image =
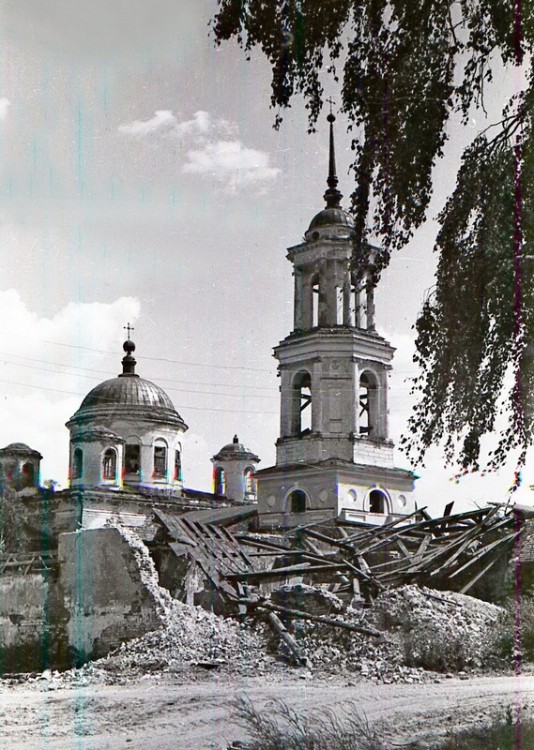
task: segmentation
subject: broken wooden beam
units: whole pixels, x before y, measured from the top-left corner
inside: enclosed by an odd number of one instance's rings
[[[307,620],[322,623],[330,626],[348,630],[371,637],[382,638],[384,634],[377,630],[360,626],[330,617],[321,615],[315,615],[302,611],[275,605],[267,601],[259,602],[258,600],[257,605],[258,609],[266,609],[280,613],[292,618]],[[254,600],[248,600],[245,603],[253,604]]]
[[[307,660],[305,656],[303,656],[299,647],[295,640],[288,631],[276,614],[271,611],[266,611],[267,620],[277,633],[288,648],[295,662],[301,666],[306,666]]]

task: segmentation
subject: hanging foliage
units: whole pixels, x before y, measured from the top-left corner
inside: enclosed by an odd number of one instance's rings
[[[328,76],[339,84],[342,110],[352,135],[354,186],[352,202],[356,233],[354,252],[354,268],[362,268],[368,260],[368,240],[371,235],[382,248],[375,262],[375,282],[395,249],[403,247],[424,220],[432,193],[432,173],[447,140],[446,126],[451,113],[459,113],[465,126],[476,108],[484,108],[484,98],[495,71],[522,65],[529,81],[524,91],[516,92],[504,108],[501,121],[477,136],[464,153],[455,188],[440,216],[441,229],[435,246],[439,256],[435,291],[426,301],[417,324],[417,361],[421,373],[414,386],[420,399],[403,442],[405,449],[420,461],[429,445],[445,442],[448,459],[458,458],[463,469],[478,467],[481,437],[503,423],[499,443],[489,462],[497,467],[515,447],[523,456],[532,439],[534,384],[534,260],[533,235],[534,142],[531,119],[534,106],[534,87],[529,66],[534,44],[534,3],[517,0],[219,0],[212,28],[217,44],[234,37],[247,54],[259,46],[272,68],[271,102],[277,128],[294,95],[303,96],[309,113],[309,130],[313,130],[323,104],[323,84]]]

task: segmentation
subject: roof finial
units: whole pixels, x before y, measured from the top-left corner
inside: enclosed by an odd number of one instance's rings
[[[139,377],[135,372],[136,361],[132,354],[135,350],[135,343],[130,339],[130,335],[134,328],[130,326],[129,322],[124,328],[127,332],[128,338],[123,345],[123,349],[126,353],[122,360],[123,371],[118,377],[123,377],[127,376],[132,377]]]
[[[332,107],[334,103],[331,98],[326,100],[330,107],[330,112],[327,117],[327,121],[330,123],[329,146],[329,169],[327,181],[328,188],[324,194],[324,198],[328,208],[339,208],[342,195],[337,189],[338,179],[336,173],[334,138],[333,124],[336,119],[332,111]]]

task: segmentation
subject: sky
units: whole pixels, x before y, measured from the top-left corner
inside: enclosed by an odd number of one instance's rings
[[[215,0],[124,0],[83,2],[68,0],[0,0],[0,442],[22,441],[43,453],[42,478],[66,484],[68,453],[67,422],[91,387],[119,373],[126,324],[133,324],[139,374],[164,388],[189,427],[184,447],[184,477],[187,487],[211,490],[211,457],[235,434],[261,458],[261,468],[274,464],[279,424],[279,392],[272,348],[292,330],[292,275],[285,249],[299,243],[313,216],[322,208],[327,166],[327,129],[324,116],[316,134],[308,135],[305,106],[297,100],[286,114],[280,131],[273,130],[274,113],[269,109],[270,70],[258,51],[248,63],[233,42],[216,48],[207,26],[216,8]],[[377,290],[377,328],[398,349],[390,382],[391,436],[398,441],[410,412],[409,377],[413,376],[413,323],[433,282],[435,218],[453,184],[463,146],[488,122],[475,116],[466,129],[451,121],[449,146],[435,173],[436,190],[427,221],[408,246],[393,259]],[[425,467],[418,467],[417,502],[437,515],[451,499],[458,510],[505,499],[514,475],[511,465],[497,475],[472,475],[456,483],[454,467],[444,468],[440,449],[431,450]],[[339,186],[347,198],[351,191],[350,142],[339,114],[336,133]],[[398,453],[397,464],[408,469],[406,457]],[[510,80],[496,83],[508,89]]]

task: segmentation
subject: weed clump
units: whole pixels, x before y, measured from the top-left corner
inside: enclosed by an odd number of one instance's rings
[[[327,748],[338,750],[389,750],[380,735],[380,729],[372,728],[354,703],[349,703],[339,715],[327,710],[309,716],[300,714],[281,700],[274,701],[268,712],[257,710],[249,699],[243,698],[236,703],[236,712],[251,739],[241,746],[247,750],[323,750]]]

